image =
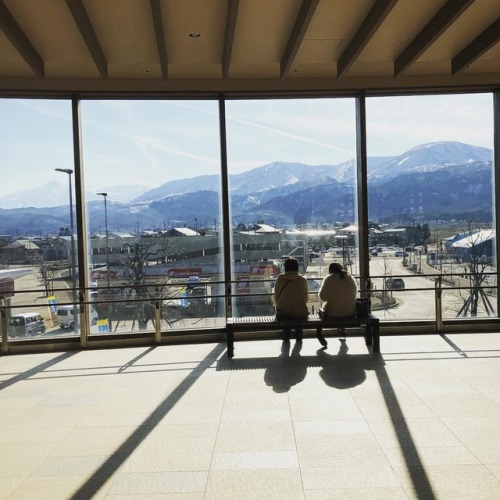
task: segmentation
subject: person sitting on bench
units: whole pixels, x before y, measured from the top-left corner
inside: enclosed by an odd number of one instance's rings
[[[280,274],[276,281],[274,292],[274,297],[276,308],[276,316],[278,320],[289,318],[307,318],[309,311],[307,305],[309,291],[307,281],[298,271],[299,268],[297,259],[291,258],[287,258],[284,264],[284,273]],[[291,328],[286,327],[283,332],[284,341],[288,342],[290,338]],[[296,328],[296,341],[302,341],[303,333],[302,328]]]
[[[327,317],[349,317],[354,316],[356,309],[356,298],[358,290],[356,281],[352,275],[346,271],[340,263],[331,263],[329,267],[329,275],[324,278],[318,293],[318,297],[322,302],[322,314]],[[323,343],[319,332],[318,337],[321,343]],[[343,330],[338,333],[345,333]]]
[[[347,317],[354,316],[358,289],[356,281],[352,275],[346,271],[340,263],[331,263],[329,267],[329,275],[324,278],[317,295],[322,302],[322,309],[326,317]]]

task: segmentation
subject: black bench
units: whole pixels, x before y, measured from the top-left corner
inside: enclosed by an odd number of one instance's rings
[[[269,316],[258,316],[232,317],[227,319],[226,337],[227,341],[227,354],[230,359],[234,356],[234,333],[237,331],[258,331],[281,330],[285,328],[291,328],[316,329],[316,335],[321,344],[326,347],[327,343],[322,334],[323,328],[335,328],[342,332],[345,328],[360,327],[364,327],[365,331],[364,335],[367,346],[372,346],[372,352],[380,352],[380,342],[379,319],[371,314],[365,317],[327,318],[322,318],[317,314],[311,314],[305,319],[282,319],[278,320],[275,315]]]

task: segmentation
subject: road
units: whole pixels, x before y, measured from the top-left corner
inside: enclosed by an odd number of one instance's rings
[[[372,276],[383,275],[401,276],[405,281],[405,290],[388,292],[398,301],[398,307],[392,309],[377,311],[377,315],[383,320],[411,320],[434,319],[436,314],[435,307],[435,280],[424,275],[416,275],[410,272],[403,266],[401,258],[386,256],[372,257],[370,264],[370,272]],[[457,317],[457,313],[461,308],[468,294],[466,290],[458,290],[443,282],[442,303],[443,319],[453,319]],[[384,290],[383,278],[373,278],[373,284],[376,290]],[[484,306],[480,303],[479,310],[479,316],[487,316]],[[437,274],[430,267],[429,274]]]

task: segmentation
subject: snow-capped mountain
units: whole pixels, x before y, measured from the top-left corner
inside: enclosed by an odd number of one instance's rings
[[[146,185],[115,185],[106,187],[90,188],[86,191],[86,200],[90,201],[98,199],[103,199],[95,193],[99,192],[108,192],[108,201],[113,202],[128,203],[130,202],[142,193],[151,188]]]
[[[286,188],[290,193],[309,187],[320,185],[331,180],[353,184],[356,175],[355,160],[353,159],[336,165],[311,165],[300,163],[281,162],[276,161],[239,174],[229,175],[229,187],[232,196],[243,196],[252,193],[260,193],[277,188]],[[139,203],[156,201],[169,196],[176,196],[205,190],[220,191],[220,177],[216,175],[207,175],[188,179],[170,181],[157,188],[150,190],[135,198],[132,202]],[[369,167],[376,166],[392,157],[376,157],[368,159]]]
[[[369,216],[375,220],[407,217],[432,218],[444,214],[466,214],[471,218],[480,212],[491,213],[492,196],[492,153],[489,149],[456,142],[436,142],[416,147],[396,157],[368,158],[369,195]],[[265,220],[269,223],[329,223],[339,221],[354,221],[356,163],[352,160],[338,165],[307,165],[299,163],[274,162],[240,174],[231,175],[229,180],[232,219],[233,223]],[[122,231],[133,230],[139,222],[144,227],[170,227],[174,225],[192,225],[195,218],[199,227],[211,227],[215,219],[220,222],[220,176],[214,175],[167,182],[158,188],[148,190],[128,203],[126,194],[133,192],[125,189],[123,193],[124,202],[118,202],[120,187],[103,188],[108,194],[109,228]],[[54,181],[36,190],[31,190],[0,198],[0,234],[15,234],[18,229],[28,234],[55,232],[62,226],[67,226],[67,186]],[[88,221],[91,231],[102,231],[104,226],[102,198],[96,195],[97,189],[86,192]],[[22,205],[30,208],[8,209]],[[33,208],[43,203],[46,208]]]
[[[42,186],[31,189],[19,191],[0,197],[0,207],[6,209],[26,207],[39,207],[56,206],[65,204],[68,205],[68,184],[56,181],[51,181]]]
[[[229,175],[229,184],[231,195],[240,196],[256,193],[263,195],[265,191],[282,188],[292,192],[323,184],[329,180],[350,184],[355,183],[356,173],[355,158],[335,165],[311,165],[276,161],[239,174]],[[455,142],[436,142],[420,145],[396,157],[368,157],[368,179],[374,183],[380,183],[406,173],[432,171],[442,168],[450,168],[454,165],[462,165],[473,162],[492,161],[492,151],[486,148]],[[170,181],[157,188],[147,191],[133,200],[134,203],[152,202],[167,197],[207,190],[220,191],[220,179],[218,175],[208,175],[187,179]]]
[[[68,205],[68,184],[56,181],[51,181],[40,187],[21,191],[0,197],[0,207],[6,209],[29,207],[36,207],[38,208]],[[112,200],[118,202],[129,202],[139,194],[144,192],[148,187],[144,185],[132,185],[130,186],[114,186],[106,188],[95,188],[88,186],[85,193],[86,201],[94,201],[103,198],[95,193],[99,192],[108,192],[108,200]]]
[[[368,169],[368,178],[373,182],[382,182],[396,177],[404,173],[428,172],[444,168],[450,168],[456,165],[462,165],[475,162],[485,162],[492,161],[492,150],[482,147],[474,146],[458,142],[435,142],[421,145],[414,148],[400,155],[394,157],[373,167]]]

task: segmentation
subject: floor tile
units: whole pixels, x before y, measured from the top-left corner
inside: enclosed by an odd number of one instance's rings
[[[270,498],[278,500],[296,500],[303,499],[304,495],[300,475],[297,469],[278,469],[268,470],[263,469],[259,470],[245,470],[237,471],[227,470],[210,472],[205,499],[210,500],[261,500],[264,498]]]
[[[500,499],[500,335],[456,335],[445,338],[440,335],[384,337],[381,356],[370,355],[361,338],[348,339],[345,344],[331,337],[327,351],[319,351],[316,339],[305,339],[299,350],[292,341],[289,353],[278,340],[238,342],[236,358],[226,358],[223,344],[175,345],[0,357],[0,461],[0,499],[65,499],[70,498],[199,500],[214,499],[407,499],[429,498],[448,499]]]

